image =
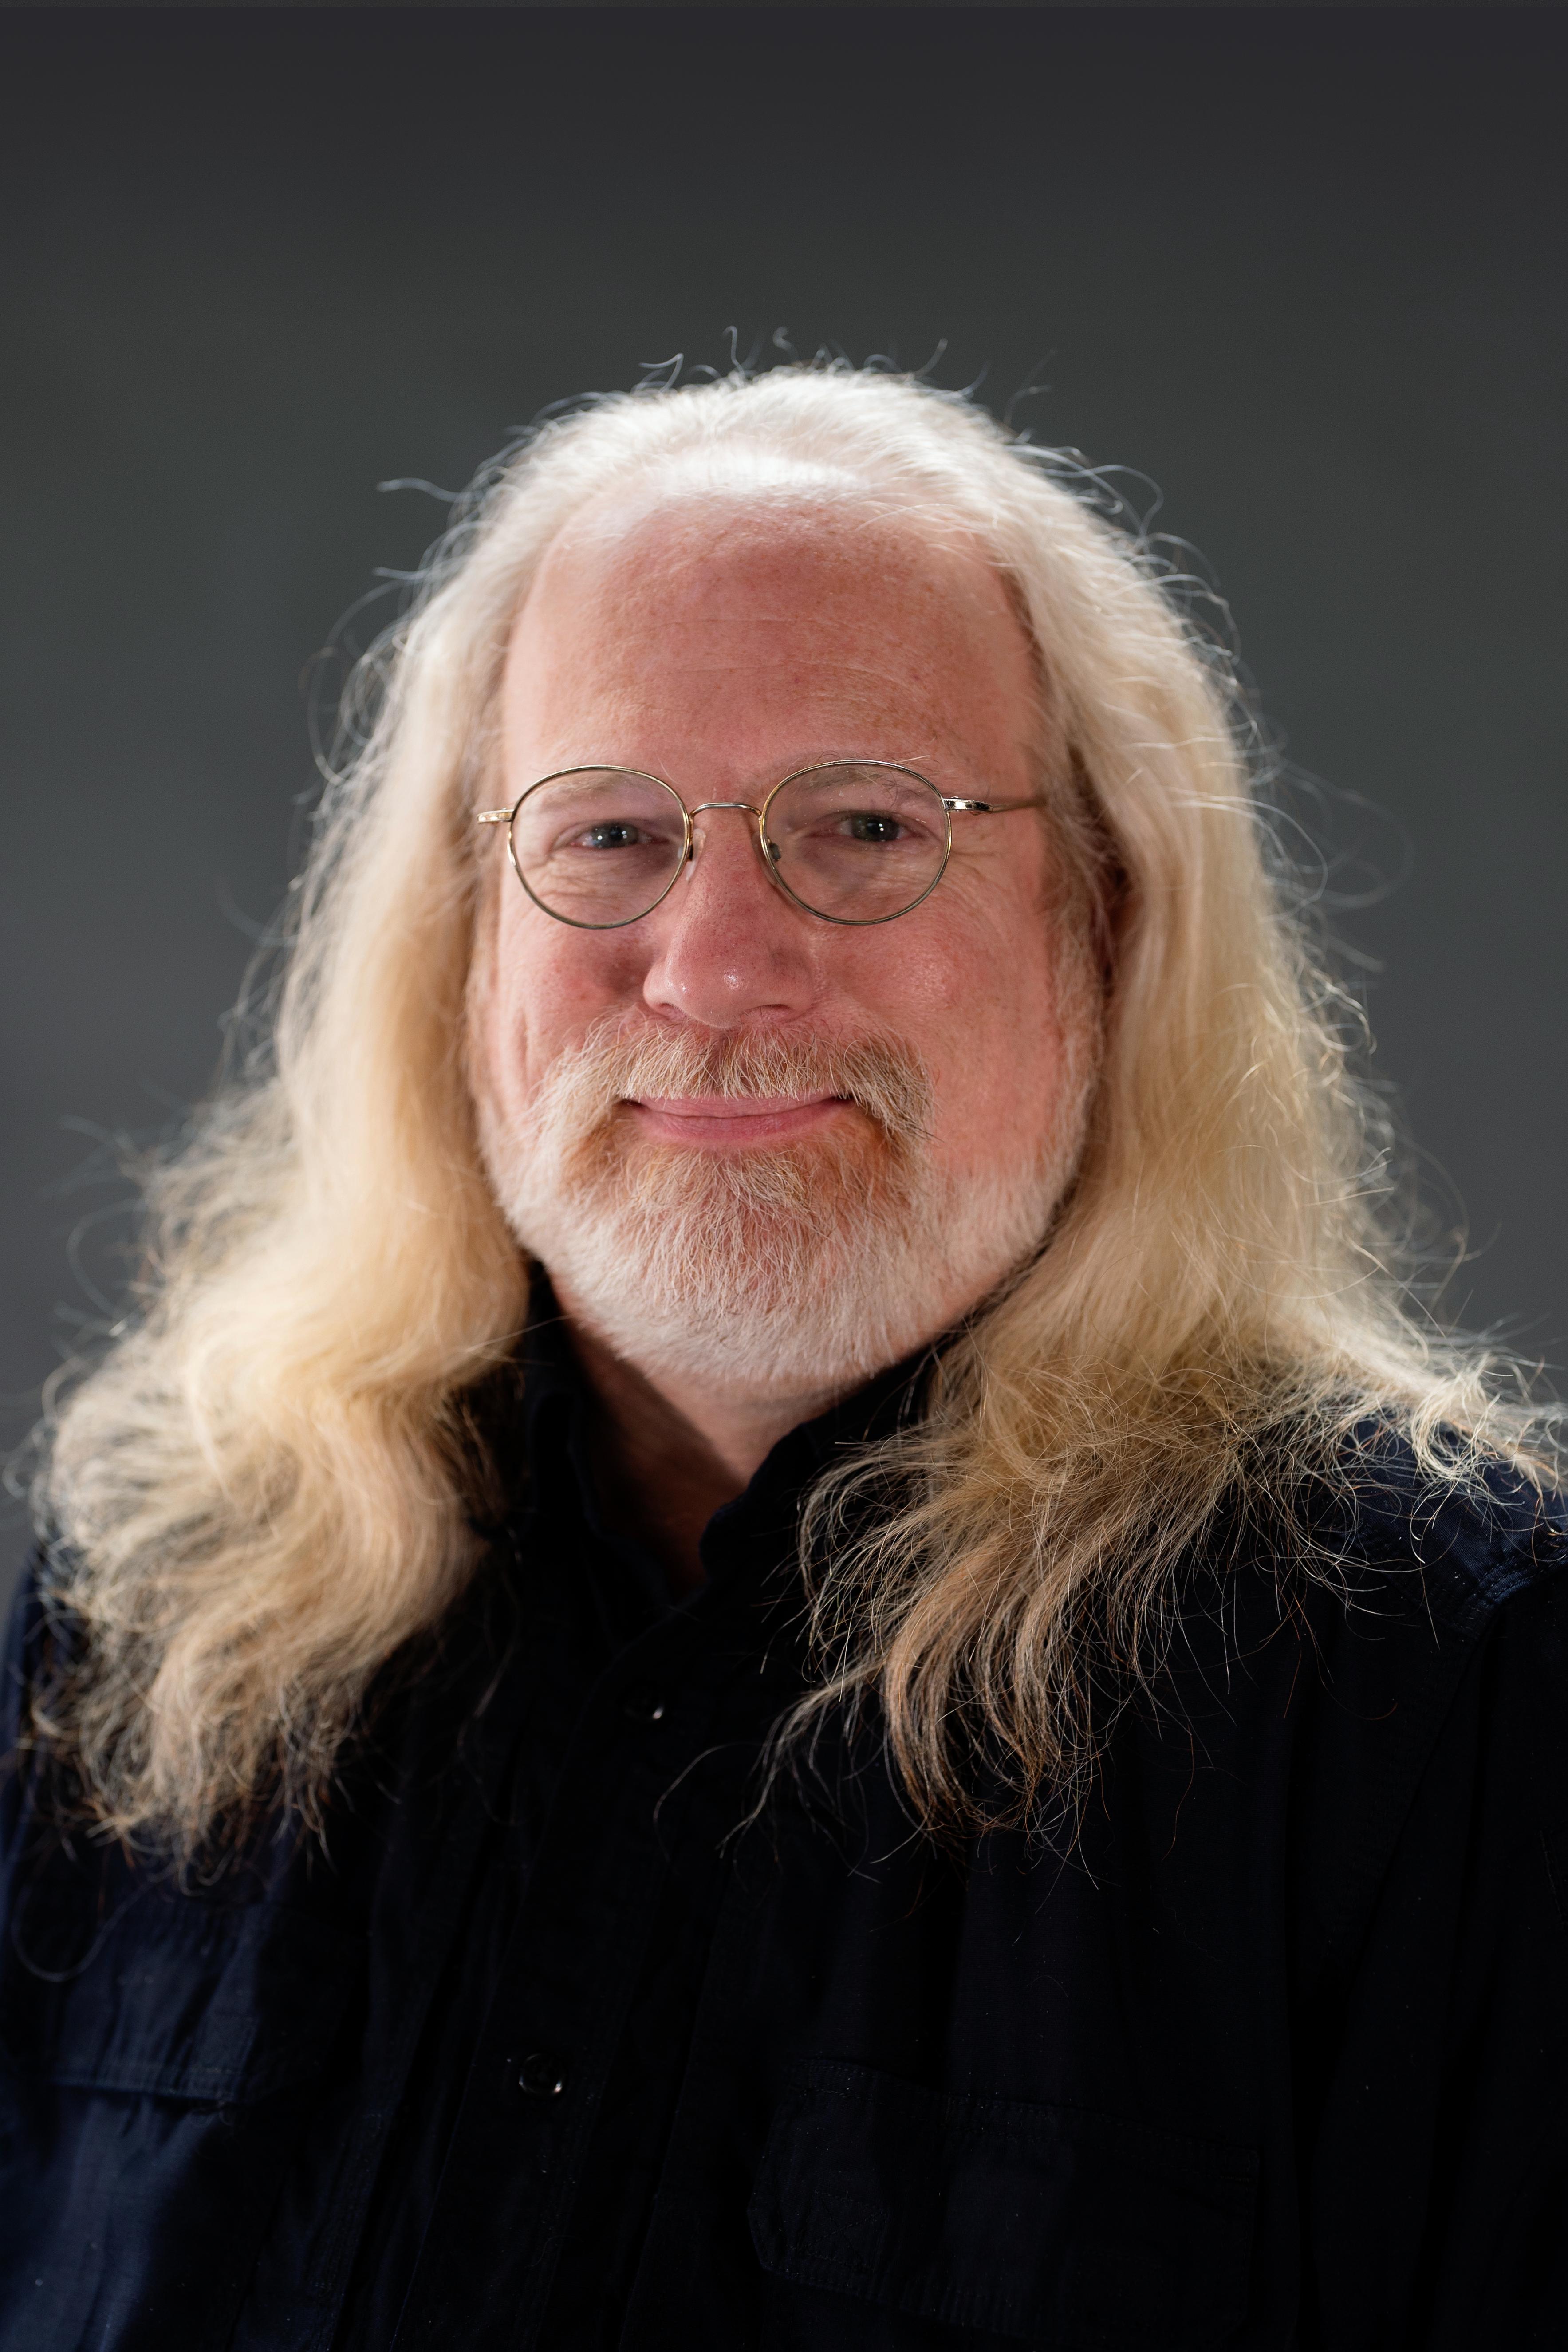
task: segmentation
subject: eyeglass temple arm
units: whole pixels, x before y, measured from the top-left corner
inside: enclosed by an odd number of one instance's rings
[[[503,824],[509,822],[512,813],[510,808],[487,810],[477,814],[474,822],[482,824]]]
[[[1044,795],[1034,795],[1029,797],[985,800],[942,796],[942,805],[950,812],[966,812],[1001,814],[1046,805]]]

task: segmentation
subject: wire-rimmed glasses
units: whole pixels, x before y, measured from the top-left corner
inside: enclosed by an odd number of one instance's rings
[[[755,819],[758,849],[770,879],[803,909],[833,923],[858,926],[885,922],[912,911],[936,888],[951,857],[954,813],[1002,814],[1042,804],[1038,797],[985,800],[948,796],[915,770],[889,761],[858,760],[818,763],[792,772],[773,786],[760,805],[725,799],[688,807],[675,788],[651,773],[615,765],[577,767],[548,775],[528,787],[510,807],[479,812],[477,823],[507,826],[510,863],[525,892],[542,911],[574,928],[619,929],[652,912],[694,864],[700,842],[694,820],[710,810],[742,810]]]

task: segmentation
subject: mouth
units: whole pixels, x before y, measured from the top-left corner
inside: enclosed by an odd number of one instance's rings
[[[796,1139],[815,1132],[853,1107],[847,1097],[826,1093],[808,1096],[744,1097],[703,1096],[628,1098],[622,1106],[632,1113],[638,1127],[650,1139],[691,1148],[742,1150]]]

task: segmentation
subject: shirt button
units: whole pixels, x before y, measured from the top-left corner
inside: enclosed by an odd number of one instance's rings
[[[633,1684],[622,1694],[622,1713],[632,1721],[651,1724],[662,1719],[666,1711],[665,1700],[660,1693],[647,1685]]]
[[[525,2055],[521,2063],[517,2078],[520,2088],[530,2096],[542,2099],[560,2095],[565,2088],[564,2072],[550,2053],[535,2052]]]

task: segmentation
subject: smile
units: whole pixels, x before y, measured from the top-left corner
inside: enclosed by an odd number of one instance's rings
[[[690,1147],[745,1149],[799,1138],[815,1131],[849,1106],[842,1096],[826,1095],[778,1097],[705,1096],[639,1098],[626,1102],[644,1131],[657,1140]]]

